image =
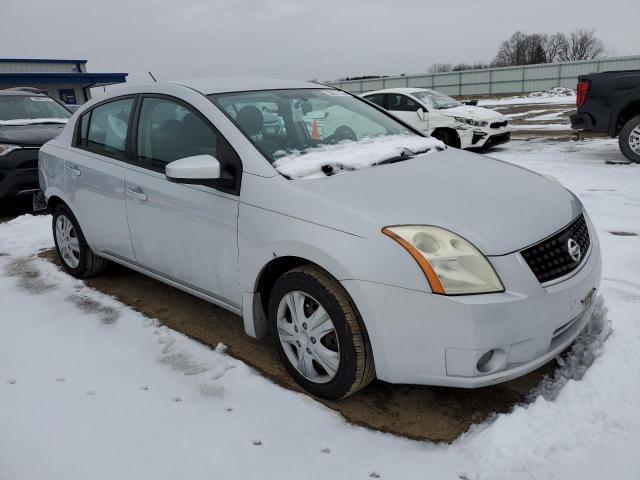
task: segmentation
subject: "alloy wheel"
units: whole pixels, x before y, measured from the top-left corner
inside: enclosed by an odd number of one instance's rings
[[[638,125],[630,132],[628,140],[629,146],[630,148],[635,154],[640,155],[640,125]]]

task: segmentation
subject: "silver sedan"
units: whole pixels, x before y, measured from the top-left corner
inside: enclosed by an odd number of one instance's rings
[[[80,279],[102,272],[110,262],[117,262],[241,315],[247,335],[272,338],[288,371],[309,393],[336,400],[358,391],[376,378],[389,382],[468,387],[490,385],[525,374],[553,358],[573,341],[592,316],[594,295],[600,283],[601,262],[598,238],[579,199],[558,183],[530,171],[483,156],[449,148],[356,96],[316,84],[281,80],[216,79],[122,87],[82,105],[60,135],[40,149],[39,180],[53,218],[53,236],[65,270]]]

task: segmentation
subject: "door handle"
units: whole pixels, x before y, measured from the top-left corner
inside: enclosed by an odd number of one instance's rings
[[[80,170],[77,166],[73,165],[67,165],[66,167],[69,172],[74,176],[77,177],[81,175],[81,171]]]
[[[142,201],[146,201],[148,197],[146,193],[139,187],[135,187],[137,188],[126,188],[126,193],[131,197],[134,199]]]

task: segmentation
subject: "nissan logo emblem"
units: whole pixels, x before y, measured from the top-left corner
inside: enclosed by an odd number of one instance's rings
[[[578,262],[581,260],[582,254],[580,246],[573,238],[569,238],[567,242],[567,250],[569,255],[574,262]]]

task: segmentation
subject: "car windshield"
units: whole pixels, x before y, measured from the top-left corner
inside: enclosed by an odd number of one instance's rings
[[[422,91],[412,92],[411,96],[412,95],[420,100],[436,109],[444,109],[456,107],[462,105],[462,104],[449,96],[439,92],[432,90],[420,90]]]
[[[389,116],[356,97],[338,90],[328,89],[292,89],[244,92],[214,95],[209,96],[234,122],[271,162],[295,152],[299,157],[317,148],[347,141],[355,142],[366,138],[383,137],[393,135],[417,135]]]
[[[375,165],[405,160],[421,153],[441,150],[445,147],[436,140],[418,135],[391,117],[362,100],[347,93],[333,89],[314,88],[241,92],[212,95],[208,96],[237,126],[274,166],[277,170],[288,178],[315,178],[359,169]]]
[[[0,95],[0,125],[21,125],[51,123],[65,123],[72,114],[61,105],[52,99],[46,96],[12,95]]]

